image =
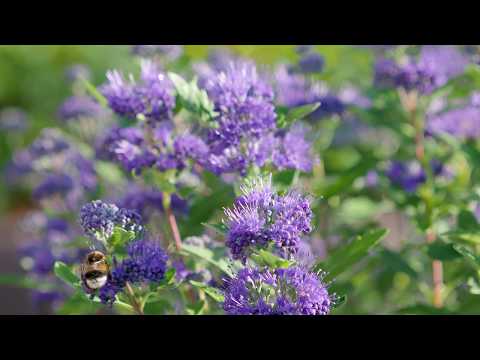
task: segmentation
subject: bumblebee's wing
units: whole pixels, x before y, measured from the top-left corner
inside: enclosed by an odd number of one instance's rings
[[[73,271],[74,269],[74,273],[80,278],[83,279],[84,273],[84,264],[79,264],[81,265],[75,265]]]

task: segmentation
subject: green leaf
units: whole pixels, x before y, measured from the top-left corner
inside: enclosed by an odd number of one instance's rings
[[[467,231],[457,230],[446,232],[441,234],[443,236],[453,240],[458,241],[466,242],[476,244],[480,244],[480,233],[478,232]]]
[[[104,107],[107,107],[108,103],[107,99],[98,91],[96,87],[87,80],[85,78],[81,78],[82,81],[85,86],[88,93],[97,100],[100,105]]]
[[[144,305],[143,311],[145,315],[158,315],[163,314],[169,311],[173,311],[174,309],[173,307],[168,300],[164,299],[155,299],[155,301],[148,302]]]
[[[453,245],[453,246],[456,251],[463,256],[473,265],[478,268],[480,267],[480,257],[476,255],[472,252],[466,247],[462,245],[457,244]]]
[[[167,194],[171,194],[176,192],[176,170],[174,169],[162,172],[156,169],[151,168],[143,171],[142,173],[144,181],[148,184],[157,188],[163,192]]]
[[[198,87],[196,79],[193,80],[189,83],[180,76],[174,73],[170,72],[168,76],[174,85],[180,105],[187,110],[200,116],[203,121],[212,122],[214,117],[218,115],[214,110],[214,103],[209,99],[206,91],[202,90]]]
[[[200,282],[199,282],[191,280],[188,282],[193,286],[198,288],[201,289],[215,301],[219,303],[223,303],[224,301],[224,296],[222,292],[218,289],[213,287],[208,286]]]
[[[213,230],[219,234],[223,236],[227,234],[229,230],[228,226],[223,223],[219,223],[213,224],[202,223],[202,225]]]
[[[155,291],[155,292],[167,287],[172,288],[173,288],[175,283],[176,269],[174,268],[169,268],[165,273],[164,277],[160,282],[156,284],[152,284],[150,287],[151,290]]]
[[[317,272],[322,270],[327,272],[327,277],[331,279],[336,277],[343,272],[368,255],[370,250],[379,243],[381,239],[387,235],[388,231],[387,229],[374,229],[358,237],[353,241],[347,245],[342,247],[330,254],[327,260],[318,263],[313,266],[313,271]]]
[[[204,260],[213,265],[228,275],[233,277],[233,272],[225,258],[216,254],[211,249],[185,244],[183,244],[181,252],[187,255],[192,255],[200,258]]]
[[[381,257],[380,261],[382,261],[386,268],[391,269],[394,273],[399,272],[405,273],[412,278],[416,279],[418,276],[418,274],[406,260],[403,254],[392,251],[385,249],[381,250]]]
[[[332,307],[334,309],[338,308],[346,303],[347,299],[347,296],[345,295],[343,295],[339,297],[333,302]]]
[[[119,167],[115,164],[104,161],[95,160],[95,170],[99,177],[109,184],[120,185],[122,184],[123,174]]]
[[[100,309],[104,308],[104,304],[97,303],[90,300],[88,298],[82,290],[78,289],[71,297],[64,302],[60,308],[55,312],[59,315],[77,315],[94,314]]]
[[[467,282],[467,284],[469,288],[470,293],[474,295],[480,295],[480,285],[476,279],[472,277],[470,277]]]
[[[314,104],[309,104],[293,108],[289,110],[285,115],[281,114],[278,118],[277,125],[278,123],[279,128],[284,128],[290,125],[296,121],[304,118],[319,108],[321,104],[319,103],[312,103]]]
[[[469,231],[476,231],[480,230],[480,227],[476,219],[475,215],[471,212],[467,210],[462,210],[458,215],[457,220],[457,224],[459,229]]]
[[[199,301],[197,302],[191,306],[187,306],[186,311],[188,315],[202,315],[204,308],[206,303],[203,301]]]
[[[428,245],[426,251],[428,256],[434,260],[449,261],[454,260],[462,256],[455,250],[454,245],[450,243],[446,243],[442,241],[438,240]]]
[[[117,225],[114,229],[113,234],[108,241],[109,246],[110,246],[115,249],[116,248],[123,248],[127,245],[126,244],[135,239],[136,235],[134,231],[128,231],[118,226]]]
[[[274,184],[278,185],[282,185],[283,187],[287,188],[293,185],[299,175],[299,171],[297,170],[286,170],[275,173],[272,178]]]
[[[56,261],[54,265],[54,272],[58,278],[62,280],[66,283],[74,288],[80,288],[80,280],[71,270],[65,263],[58,261]]]
[[[423,315],[450,315],[454,313],[445,309],[439,309],[432,306],[422,304],[418,304],[418,305],[409,306],[395,311],[399,314]]]
[[[0,285],[5,285],[18,287],[38,290],[41,291],[46,291],[59,290],[58,286],[49,282],[36,280],[26,276],[21,275],[9,274],[0,274]]]
[[[316,196],[321,196],[327,198],[327,199],[347,190],[352,186],[356,179],[365,175],[366,175],[369,170],[373,169],[377,162],[377,159],[371,156],[366,156],[364,155],[359,163],[353,167],[349,170],[344,172],[332,180],[326,181],[328,182],[323,181],[316,184],[314,191]]]
[[[287,268],[295,262],[280,257],[275,255],[268,251],[263,249],[259,249],[253,253],[250,257],[254,261],[261,266],[267,266],[274,269],[281,268]]]

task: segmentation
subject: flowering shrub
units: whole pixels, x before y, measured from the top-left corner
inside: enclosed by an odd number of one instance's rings
[[[88,66],[76,65],[66,71],[73,92],[57,110],[58,127],[44,129],[32,143],[16,150],[5,172],[7,183],[27,189],[37,209],[23,219],[22,228],[30,240],[19,248],[20,263],[27,275],[13,283],[32,288],[35,300],[49,303],[53,312],[61,314],[91,314],[98,313],[135,314],[322,315],[341,313],[464,313],[480,311],[478,236],[480,215],[478,166],[480,150],[478,143],[480,69],[477,60],[467,48],[452,46],[396,46],[353,49],[372,56],[372,76],[359,87],[349,83],[329,84],[327,75],[336,71],[313,45],[296,46],[292,61],[266,66],[231,52],[214,51],[203,61],[192,59],[180,45],[136,45],[128,55],[139,65],[136,74],[118,69],[108,70],[102,83],[94,85]],[[0,129],[19,135],[28,128],[28,114],[10,107],[0,113]],[[390,213],[409,223],[399,230],[387,220]],[[13,282],[11,277],[3,276],[0,281]]]

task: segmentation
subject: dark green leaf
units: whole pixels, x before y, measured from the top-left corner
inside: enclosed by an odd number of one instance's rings
[[[330,255],[327,260],[318,263],[313,266],[313,271],[317,272],[321,270],[326,271],[328,278],[334,278],[368,255],[370,250],[379,243],[381,239],[387,235],[388,231],[387,229],[374,229],[358,237],[353,241],[347,245],[340,248],[331,254]]]
[[[465,210],[461,210],[457,218],[457,224],[459,229],[466,231],[472,231],[480,230],[480,227],[477,221],[475,216],[472,212]]]
[[[202,223],[202,225],[213,230],[219,234],[223,236],[225,236],[228,232],[229,230],[227,226],[223,223],[212,224]]]
[[[444,241],[436,241],[428,245],[427,246],[427,253],[429,257],[435,260],[448,261],[454,260],[462,256],[455,249],[453,244],[442,242]]]
[[[381,253],[382,258],[381,261],[383,262],[384,266],[392,270],[394,273],[398,272],[402,272],[413,278],[417,278],[418,274],[410,265],[400,253],[395,252],[385,249]]]
[[[272,178],[274,184],[279,185],[281,185],[285,187],[291,187],[294,182],[297,177],[298,177],[299,173],[297,170],[286,170],[275,173]]]
[[[342,296],[336,298],[336,299],[333,303],[333,304],[332,308],[334,309],[338,308],[346,303],[347,299],[347,297],[346,295],[342,295]]]
[[[398,315],[399,314],[424,315],[449,315],[454,314],[450,311],[445,309],[440,309],[427,305],[421,304],[410,306],[397,310]]]
[[[149,302],[146,303],[143,309],[144,314],[147,315],[160,315],[165,313],[169,311],[173,311],[174,309],[173,307],[168,300],[164,299],[156,299],[155,301]]]

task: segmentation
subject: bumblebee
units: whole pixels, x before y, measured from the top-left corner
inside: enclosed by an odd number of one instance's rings
[[[103,287],[107,282],[110,275],[110,269],[105,256],[102,252],[98,251],[91,251],[86,257],[80,268],[81,272],[81,277],[83,285],[89,292],[93,292]]]

